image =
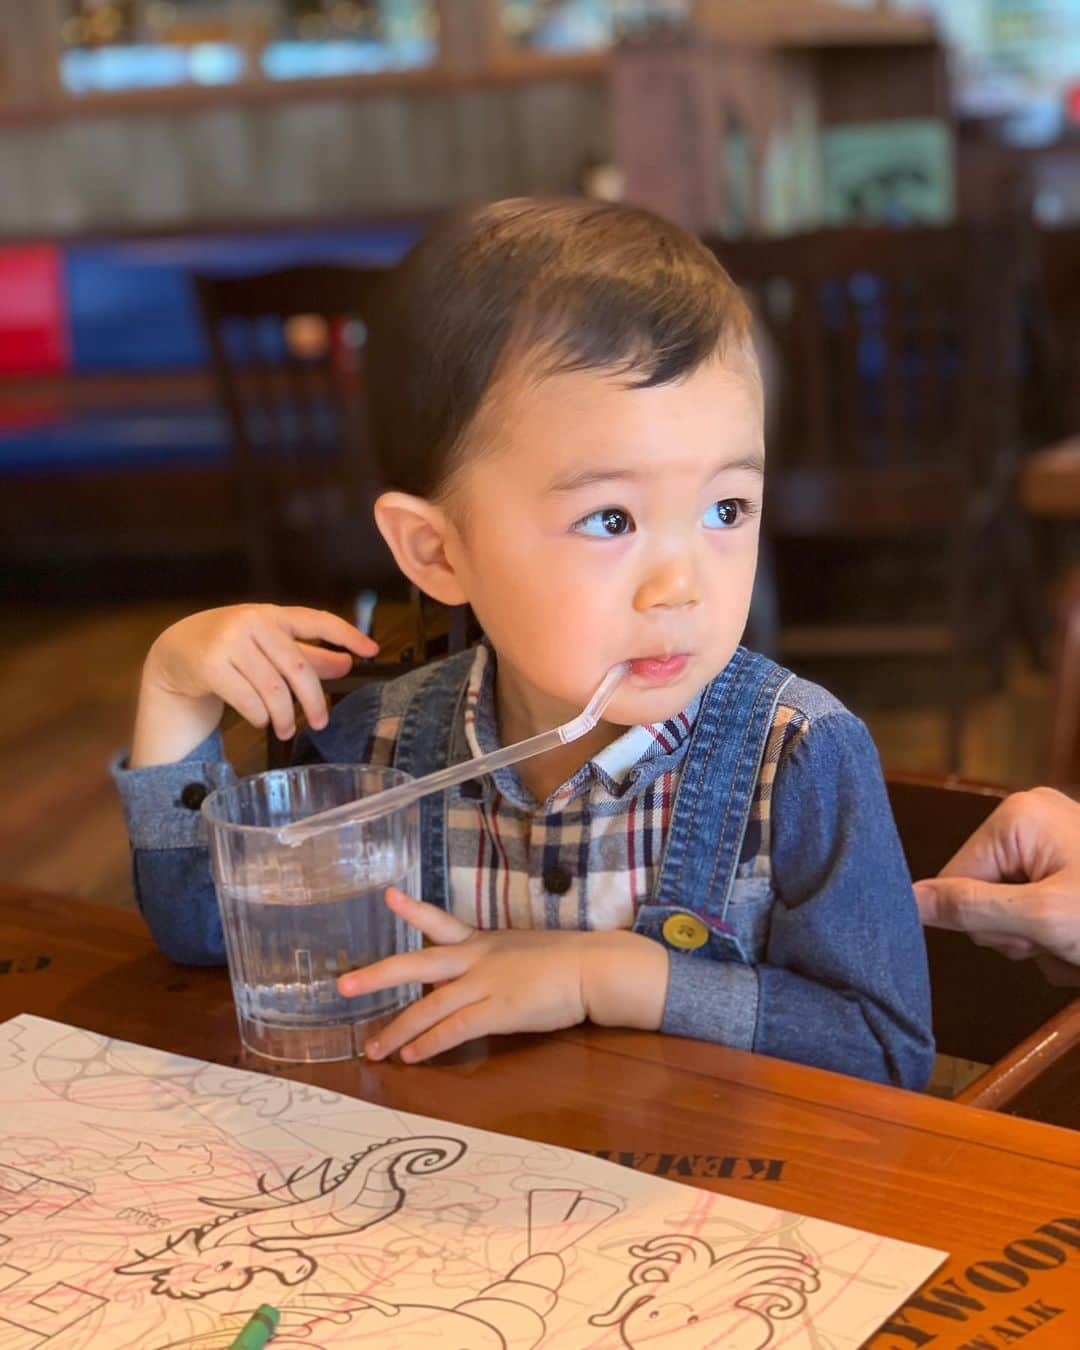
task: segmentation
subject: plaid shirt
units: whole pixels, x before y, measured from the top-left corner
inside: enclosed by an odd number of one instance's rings
[[[526,794],[512,769],[457,786],[429,815],[421,862],[433,898],[480,927],[519,925],[584,929],[628,925],[670,954],[662,1030],[918,1089],[926,1083],[933,1057],[927,966],[918,915],[874,746],[864,725],[824,690],[796,677],[783,682],[777,704],[760,697],[785,676],[774,664],[744,651],[733,668],[734,687],[724,678],[668,723],[631,729],[587,763],[541,805]],[[216,732],[178,762],[132,770],[113,765],[132,844],[136,899],[158,944],[174,961],[221,963],[225,946],[199,805],[204,790],[236,781]],[[329,725],[297,746],[298,763],[399,760],[414,772],[469,759],[497,742],[490,658],[488,651],[358,691],[335,710]],[[712,740],[702,745],[703,719],[716,716]],[[444,844],[449,848],[450,876],[441,871]],[[742,843],[730,889],[732,849]],[[732,904],[719,915],[713,907],[726,896]],[[692,785],[694,801],[677,799]]]
[[[543,802],[539,804],[510,767],[451,791],[448,803],[448,881],[452,911],[476,928],[616,929],[632,927],[638,905],[649,900],[656,882],[684,758],[701,701],[700,693],[678,714],[664,722],[632,727],[586,762]],[[768,833],[770,790],[778,762],[803,725],[801,715],[781,706],[776,714],[755,796],[740,865],[740,874],[768,874]],[[483,643],[477,649],[467,685],[463,717],[453,731],[455,758],[473,757],[499,748],[491,652]],[[391,764],[402,711],[389,684],[366,758],[373,764]]]

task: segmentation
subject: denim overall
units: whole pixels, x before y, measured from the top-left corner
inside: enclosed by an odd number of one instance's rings
[[[825,691],[794,678],[765,658],[741,649],[704,691],[682,767],[653,893],[638,897],[633,929],[664,946],[671,958],[662,1030],[903,1086],[923,1087],[934,1061],[925,948],[906,863],[893,823],[877,754],[866,728]],[[204,965],[224,960],[223,937],[200,817],[186,800],[192,787],[231,782],[234,776],[215,734],[179,763],[117,772],[131,836],[137,901],[159,945],[174,960]],[[460,725],[473,653],[467,652],[386,685],[367,684],[336,707],[329,726],[298,739],[296,762],[353,763],[374,738],[381,717],[393,719],[392,758],[400,768],[419,776],[467,756]],[[426,798],[421,810],[421,898],[447,908],[447,793]],[[809,730],[782,766],[764,764],[781,692]],[[776,817],[749,857],[747,830],[756,810],[775,790]]]
[[[737,877],[740,853],[765,749],[780,694],[792,675],[769,659],[740,647],[722,672],[706,687],[684,760],[655,891],[638,909],[633,930],[681,951],[715,961],[757,962],[763,957],[773,896],[768,876]],[[461,713],[473,652],[464,652],[432,668],[431,676],[420,683],[401,720],[393,765],[417,777],[447,766],[452,732]],[[424,900],[448,909],[446,853],[446,794],[434,794],[422,800],[421,853]]]

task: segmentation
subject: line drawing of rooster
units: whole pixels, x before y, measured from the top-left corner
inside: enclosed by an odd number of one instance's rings
[[[666,1350],[703,1350],[707,1347],[722,1347],[726,1350],[763,1350],[773,1340],[774,1320],[789,1320],[806,1310],[808,1297],[821,1287],[817,1271],[805,1255],[787,1248],[762,1246],[740,1248],[717,1257],[708,1241],[683,1233],[655,1237],[629,1248],[630,1255],[639,1259],[629,1273],[629,1282],[608,1312],[589,1317],[590,1326],[617,1328],[627,1350],[663,1345]]]

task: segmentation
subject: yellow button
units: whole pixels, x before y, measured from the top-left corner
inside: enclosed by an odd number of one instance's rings
[[[675,914],[668,917],[663,924],[662,933],[664,938],[671,946],[684,950],[694,950],[704,945],[708,939],[708,929],[699,919],[689,914]]]

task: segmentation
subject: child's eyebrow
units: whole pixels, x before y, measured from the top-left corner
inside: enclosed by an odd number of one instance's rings
[[[600,483],[629,481],[636,482],[650,475],[637,470],[612,468],[600,469],[582,469],[554,478],[546,488],[546,493],[567,493]],[[705,475],[703,481],[707,483],[724,472],[743,471],[764,475],[764,458],[760,453],[754,452],[732,460],[726,460],[715,466]]]

